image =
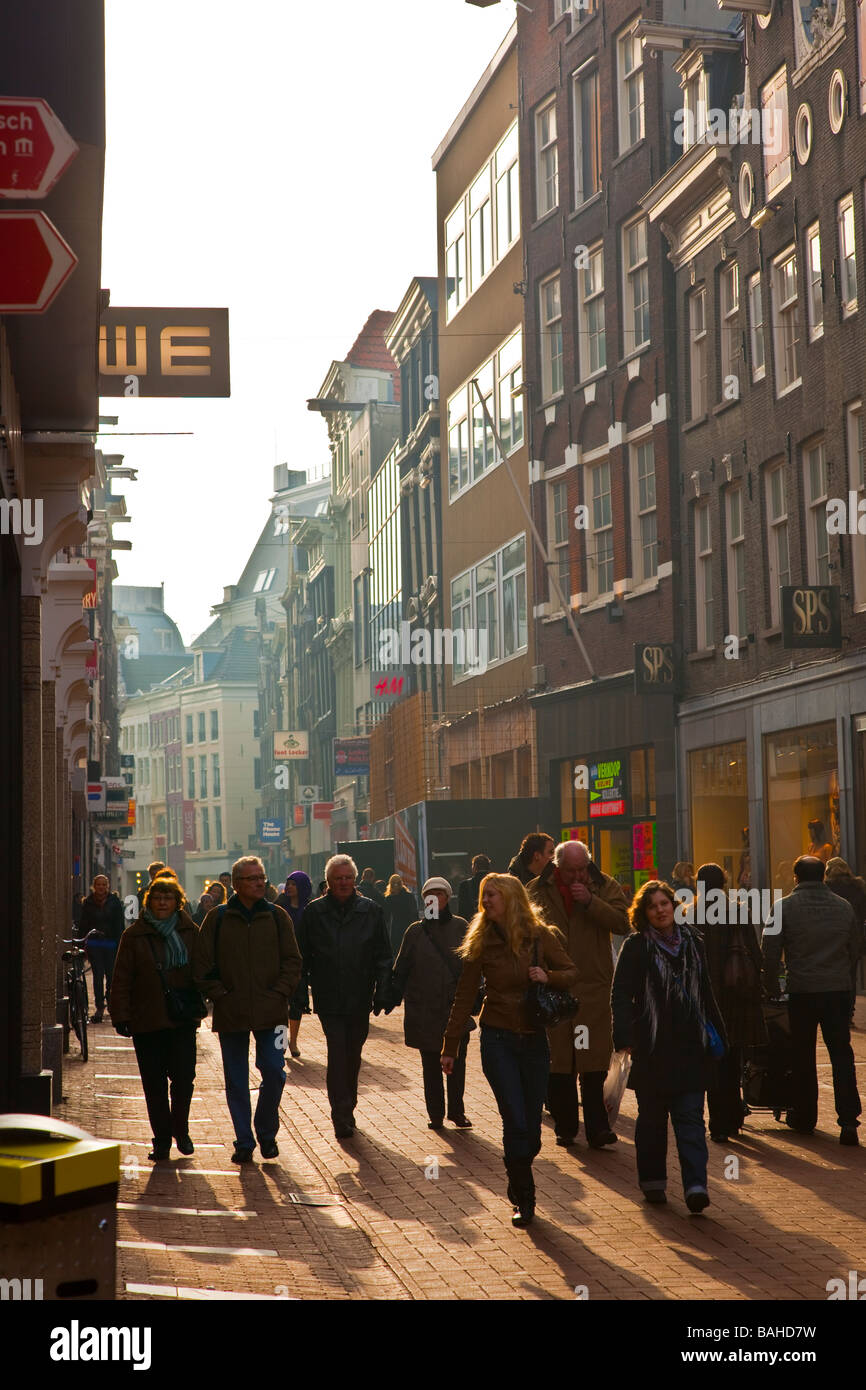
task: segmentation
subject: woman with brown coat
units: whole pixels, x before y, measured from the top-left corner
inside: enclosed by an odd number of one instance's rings
[[[112,983],[110,1010],[115,1029],[121,1035],[133,1039],[154,1140],[150,1161],[168,1159],[173,1137],[181,1154],[190,1155],[195,1150],[189,1135],[189,1115],[194,1086],[198,1021],[177,1022],[169,1016],[165,991],[193,990],[191,959],[198,928],[185,910],[187,903],[177,880],[156,877],[143,895],[141,916],[124,930],[118,947]]]
[[[481,909],[473,918],[458,953],[464,963],[443,1042],[441,1064],[446,1076],[453,1072],[460,1043],[466,1031],[483,975],[486,993],[480,1017],[482,1068],[496,1099],[503,1123],[504,1162],[509,1179],[508,1196],[515,1208],[511,1224],[525,1227],[534,1217],[535,1195],[531,1163],[541,1148],[542,1109],[547,1088],[550,1062],[546,1031],[533,1027],[525,1004],[530,983],[548,983],[556,990],[573,990],[578,974],[565,950],[562,935],[544,921],[538,909],[531,904],[519,879],[508,874],[487,874],[480,885]]]

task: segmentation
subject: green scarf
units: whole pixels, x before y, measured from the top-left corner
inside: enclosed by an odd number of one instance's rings
[[[188,955],[187,950],[177,931],[179,920],[179,913],[177,909],[169,918],[162,920],[158,919],[146,908],[142,914],[146,922],[160,933],[164,940],[166,951],[166,968],[172,969],[188,964]]]

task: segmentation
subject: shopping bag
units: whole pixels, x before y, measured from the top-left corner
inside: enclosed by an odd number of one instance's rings
[[[612,1054],[603,1090],[603,1097],[611,1129],[617,1120],[623,1096],[626,1089],[633,1059],[628,1051],[619,1051]]]

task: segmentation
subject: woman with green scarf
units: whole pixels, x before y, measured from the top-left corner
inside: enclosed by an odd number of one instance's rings
[[[191,960],[197,928],[186,910],[186,900],[178,880],[165,876],[154,879],[143,896],[141,916],[124,930],[118,947],[111,990],[110,1013],[117,1034],[133,1039],[152,1129],[153,1147],[148,1157],[152,1162],[169,1158],[173,1137],[181,1154],[190,1155],[195,1151],[188,1130],[195,1075],[197,1022],[178,1023],[169,1016],[165,992],[193,989]]]

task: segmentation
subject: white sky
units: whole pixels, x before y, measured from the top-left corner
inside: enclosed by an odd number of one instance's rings
[[[267,516],[275,462],[313,471],[328,461],[326,423],[306,408],[333,360],[342,360],[372,309],[396,310],[413,275],[435,275],[435,183],[430,159],[517,13],[511,0],[483,9],[454,0],[318,0],[314,5],[287,0],[106,0],[107,148],[102,282],[116,306],[230,307],[233,394],[231,400],[103,400],[102,414],[119,416],[119,431],[192,431],[192,438],[102,438],[101,448],[140,470],[137,483],[123,483],[133,524],[115,528],[117,537],[134,541],[132,552],[116,552],[120,583],[150,585],[166,582],[166,607],[188,642],[204,627],[226,584],[235,582]]]

